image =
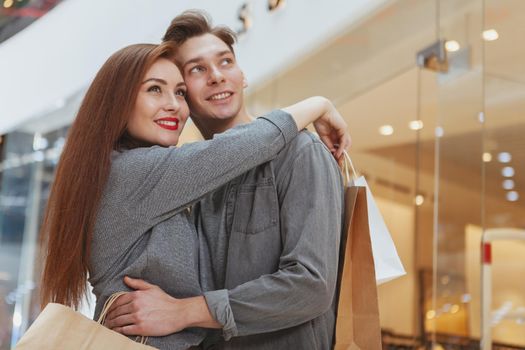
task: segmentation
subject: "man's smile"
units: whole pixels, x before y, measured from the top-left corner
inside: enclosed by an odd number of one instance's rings
[[[207,98],[206,100],[211,101],[217,101],[224,100],[228,98],[233,95],[233,93],[229,91],[224,91],[226,92],[222,92],[214,94]]]

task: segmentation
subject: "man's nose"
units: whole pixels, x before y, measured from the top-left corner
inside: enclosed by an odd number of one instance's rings
[[[222,82],[226,79],[225,78],[223,74],[219,68],[215,66],[211,66],[213,67],[210,67],[210,72],[208,82],[209,85],[217,84]]]

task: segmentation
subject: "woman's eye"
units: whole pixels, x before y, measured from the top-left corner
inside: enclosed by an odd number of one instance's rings
[[[175,95],[183,97],[186,97],[187,93],[188,92],[184,89],[180,89],[175,91]]]
[[[153,92],[160,93],[161,91],[161,90],[160,86],[156,85],[154,85],[150,87],[146,90],[149,92]]]

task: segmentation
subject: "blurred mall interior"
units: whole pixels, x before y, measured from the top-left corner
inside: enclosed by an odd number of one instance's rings
[[[494,341],[493,349],[525,349],[525,92],[525,0],[306,0],[155,1],[27,0],[0,0],[0,129],[1,137],[0,190],[0,350],[11,348],[39,313],[38,296],[41,262],[38,256],[38,229],[55,168],[70,125],[84,93],[93,75],[110,53],[127,44],[139,42],[158,42],[172,17],[188,8],[205,8],[217,22],[228,25],[240,32],[237,54],[249,80],[248,97],[250,110],[255,116],[311,95],[323,95],[333,100],[350,125],[353,144],[350,154],[357,168],[368,180],[408,273],[403,277],[378,287],[384,349],[479,349],[481,339]],[[492,264],[482,269],[482,242],[492,247]],[[201,139],[191,122],[184,132],[184,142]]]

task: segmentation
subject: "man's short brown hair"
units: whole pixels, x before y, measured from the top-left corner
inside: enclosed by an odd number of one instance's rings
[[[206,34],[210,34],[214,35],[223,41],[234,54],[233,46],[237,38],[235,32],[226,26],[213,26],[210,16],[205,11],[199,10],[187,10],[173,19],[163,38],[163,41],[169,41],[173,42],[179,46],[189,39]]]

